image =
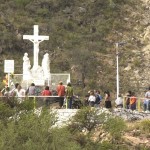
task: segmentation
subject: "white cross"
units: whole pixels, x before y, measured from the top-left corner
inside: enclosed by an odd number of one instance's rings
[[[39,36],[38,32],[39,34],[38,25],[34,25],[34,35],[23,35],[23,39],[27,39],[31,41],[32,43],[33,41],[34,47],[34,62],[33,67],[34,69],[38,68],[38,59],[39,47],[39,43],[45,40],[49,40],[49,36]]]

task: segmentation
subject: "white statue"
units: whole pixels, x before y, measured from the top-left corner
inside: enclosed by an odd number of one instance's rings
[[[23,39],[30,40],[33,44],[34,49],[33,50],[33,66],[31,70],[31,67],[27,53],[24,57],[26,58],[24,58],[23,73],[24,74],[23,77],[24,80],[29,80],[30,77],[30,80],[34,80],[40,82],[42,80],[44,81],[45,79],[49,79],[50,73],[49,63],[49,59],[48,56],[45,55],[45,57],[43,61],[43,64],[49,64],[47,65],[40,66],[39,63],[39,57],[38,59],[39,51],[39,45],[42,41],[47,40],[49,40],[49,36],[47,36],[39,35],[39,30],[38,25],[34,25],[34,31],[33,35],[23,35]],[[42,67],[45,66],[47,67]]]
[[[23,62],[23,70],[25,70],[25,71],[29,69],[30,69],[31,65],[30,64],[30,59],[28,57],[28,53],[24,53]]]
[[[49,55],[50,54],[46,53],[43,58],[42,62],[42,66],[45,79],[48,79],[50,76],[50,62]]]
[[[23,79],[26,80],[27,80],[31,78],[31,74],[30,67],[31,69],[30,60],[28,57],[28,53],[25,53],[23,59]]]
[[[47,40],[49,40],[49,36],[40,36],[39,33],[38,25],[34,25],[34,35],[23,35],[23,39],[26,39],[31,41],[32,43],[33,41],[34,47],[34,53],[33,51],[34,55],[33,66],[33,70],[37,71],[35,70],[38,69],[39,65],[38,64],[38,59],[39,49],[39,45],[42,41]]]

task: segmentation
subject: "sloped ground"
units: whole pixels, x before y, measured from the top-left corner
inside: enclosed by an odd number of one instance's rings
[[[133,133],[134,132],[128,132],[130,133],[126,133],[123,135],[123,139],[124,139],[126,143],[129,143],[133,145],[134,146],[139,145],[143,145],[150,148],[150,137],[146,137],[144,134],[139,136],[137,136],[135,137]],[[135,132],[137,132],[136,129]]]
[[[97,112],[99,113],[103,113],[103,112],[110,115],[119,116],[123,118],[126,122],[127,127],[122,137],[122,143],[123,145],[127,145],[129,148],[130,149],[131,147],[136,150],[137,150],[137,148],[141,146],[147,148],[145,149],[150,148],[150,136],[149,127],[145,130],[148,132],[144,132],[142,129],[142,126],[141,121],[148,120],[150,120],[150,113],[134,112],[128,110],[122,109],[116,109],[112,112],[111,112],[106,109],[101,109]],[[52,127],[62,127],[63,125],[67,125],[70,123],[71,119],[76,113],[79,110],[63,109],[59,109],[57,110],[53,109],[53,113],[54,111],[57,115],[57,121],[55,125]],[[94,130],[92,136],[91,134],[91,139],[96,142],[97,141],[101,142],[107,141],[111,142],[112,138],[111,135],[102,128],[102,125],[97,125],[97,126]],[[90,132],[83,128],[82,131],[83,134],[86,135]]]
[[[43,42],[40,46],[40,54],[39,58],[41,58],[46,51],[51,55],[51,72],[71,72],[71,78],[74,85],[80,88],[78,81],[82,84],[84,82],[87,89],[92,88],[101,88],[103,91],[109,89],[115,93],[116,81],[116,67],[115,42],[126,41],[125,45],[119,47],[120,55],[119,59],[120,73],[120,80],[121,92],[125,92],[129,89],[134,89],[139,95],[139,91],[142,92],[143,88],[147,87],[149,83],[149,74],[148,70],[149,60],[148,50],[143,50],[149,43],[146,37],[144,28],[147,28],[149,24],[149,1],[133,0],[89,0],[85,1],[81,0],[64,1],[56,0],[52,1],[48,0],[29,1],[13,0],[6,1],[2,0],[0,7],[0,28],[1,32],[0,61],[0,66],[3,71],[3,59],[13,59],[19,61],[15,61],[15,73],[22,73],[22,61],[23,53],[27,51],[32,59],[33,48],[32,43],[22,40],[22,36],[25,34],[33,34],[33,24],[38,24],[40,28],[40,34],[51,36],[49,42]],[[5,75],[1,71],[0,76]],[[12,55],[13,52],[17,55]]]
[[[127,125],[128,129],[127,130],[123,136],[123,140],[124,139],[126,143],[129,143],[134,146],[138,145],[142,145],[150,148],[150,132],[148,128],[150,127],[147,127],[146,132],[143,132],[142,130],[142,126],[141,121],[136,121],[134,122],[128,122]]]

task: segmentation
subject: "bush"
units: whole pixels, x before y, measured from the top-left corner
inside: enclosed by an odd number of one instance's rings
[[[19,150],[21,149],[26,150],[35,150],[48,149],[55,150],[59,149],[64,150],[79,150],[81,149],[79,144],[75,141],[74,140],[72,134],[65,128],[52,128],[53,123],[54,125],[54,120],[55,118],[52,113],[48,113],[50,112],[46,110],[42,112],[40,116],[35,115],[32,111],[19,115],[19,119],[15,121],[13,119],[8,122],[6,127],[0,120],[0,149],[4,149]]]
[[[123,119],[118,117],[111,117],[105,122],[104,126],[103,126],[106,131],[110,133],[112,137],[112,141],[119,140],[120,139],[123,132],[126,128],[126,125]]]
[[[25,98],[25,100],[21,103],[17,105],[17,109],[18,111],[23,110],[27,110],[28,111],[33,110],[36,104],[35,105],[35,101],[34,98]]]
[[[68,130],[67,128],[57,128],[53,129],[50,131],[52,140],[50,144],[50,145],[49,149],[54,150],[81,150],[81,148],[79,144],[75,141],[73,137],[74,137]]]
[[[0,101],[0,120],[4,122],[6,121],[7,122],[9,117],[10,117],[15,114],[15,110],[10,108],[10,106],[9,105],[5,103]]]
[[[104,123],[106,115],[107,114],[99,114],[99,110],[94,108],[92,110],[90,107],[86,107],[82,109],[77,112],[77,113],[72,119],[71,125],[69,125],[69,128],[71,132],[78,131],[82,131],[83,129],[88,131],[89,132],[93,130],[91,129],[93,129],[99,124],[100,124]]]
[[[43,111],[40,116],[35,115],[32,111],[19,115],[18,120],[15,120],[15,122],[12,118],[7,124],[7,126],[2,126],[2,122],[0,122],[0,149],[8,149],[15,150],[26,149],[30,150],[31,149],[40,150],[44,148],[44,149],[48,149],[52,140],[51,135],[49,132],[50,128],[53,124],[53,115],[49,115],[51,114],[47,111]]]

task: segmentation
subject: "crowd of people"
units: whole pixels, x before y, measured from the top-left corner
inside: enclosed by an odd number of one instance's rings
[[[103,101],[101,94],[100,96],[100,91],[96,90],[92,90],[90,91],[89,91],[87,95],[85,97],[85,105],[89,105],[90,107],[94,107],[98,108],[99,107],[112,108],[112,96],[111,98],[110,93],[109,91],[105,91],[104,94],[104,99]],[[137,109],[137,100],[138,102],[136,95],[135,97],[135,93],[131,91],[128,91],[126,95],[124,96],[123,97],[120,93],[118,96],[116,100],[115,101],[115,107],[119,108],[123,108],[124,106],[124,108],[133,110],[133,111]],[[146,98],[141,98],[141,99],[140,103],[141,101],[143,104],[143,110],[146,111],[150,111],[150,86],[144,96]]]
[[[146,91],[145,95],[144,104],[143,102],[144,105],[144,111],[150,111],[150,88],[149,86],[147,93]]]
[[[85,97],[85,101],[84,101],[86,106],[89,105],[90,107],[94,107],[98,108],[102,107],[102,99],[103,99],[101,95],[99,90],[92,90],[88,91],[88,93]],[[105,94],[104,99],[104,106],[107,108],[111,108],[112,107],[110,93],[109,91],[105,91],[104,94]]]
[[[62,81],[60,81],[57,86],[55,90],[53,91],[50,90],[49,86],[45,86],[45,88],[40,91],[37,91],[37,89],[34,83],[33,83],[29,86],[27,90],[23,89],[19,83],[16,83],[13,89],[9,90],[11,89],[7,86],[0,91],[0,96],[11,97],[16,97],[19,104],[20,103],[24,100],[24,97],[29,96],[27,97],[38,96],[36,95],[40,96],[45,97],[44,100],[46,106],[50,105],[49,104],[49,97],[52,96],[57,96],[59,99],[59,108],[64,108],[64,104],[65,106],[65,108],[71,109],[74,97],[74,91],[72,86],[70,82],[66,85],[68,86],[64,86]],[[112,99],[109,91],[105,91],[104,94],[104,99],[101,95],[100,91],[98,90],[90,90],[85,96],[85,98],[83,102],[85,106],[88,106],[98,108],[103,107],[108,108],[112,108]],[[123,106],[127,109],[136,110],[137,104],[137,98],[134,93],[135,92],[130,91],[129,90],[124,98],[124,100],[120,93],[115,101],[115,106],[123,108]],[[145,94],[145,98],[143,101],[143,110],[146,111],[150,111],[150,86],[148,90]]]
[[[72,87],[70,82],[66,85],[68,86],[64,86],[62,81],[60,81],[55,90],[51,91],[49,88],[49,86],[45,86],[45,88],[43,90],[39,91],[34,83],[30,83],[32,84],[26,90],[22,88],[20,84],[18,83],[15,84],[14,88],[10,90],[11,89],[7,86],[4,87],[0,92],[0,96],[9,97],[16,97],[16,98],[19,104],[20,103],[24,100],[24,97],[29,96],[27,97],[39,96],[44,97],[45,104],[48,105],[49,103],[49,97],[52,96],[58,96],[59,100],[59,108],[63,108],[64,104],[64,100],[66,100],[66,107],[71,109],[72,107],[73,95],[74,97],[73,87]]]
[[[126,95],[124,101],[121,95],[119,93],[118,97],[115,102],[117,107],[123,107],[123,101],[126,109],[136,110],[137,106],[137,99],[138,101],[137,97],[136,97],[134,92],[130,91],[128,91]],[[143,103],[143,110],[146,111],[150,111],[150,87],[149,87],[144,96],[144,98],[141,98],[141,100]]]

